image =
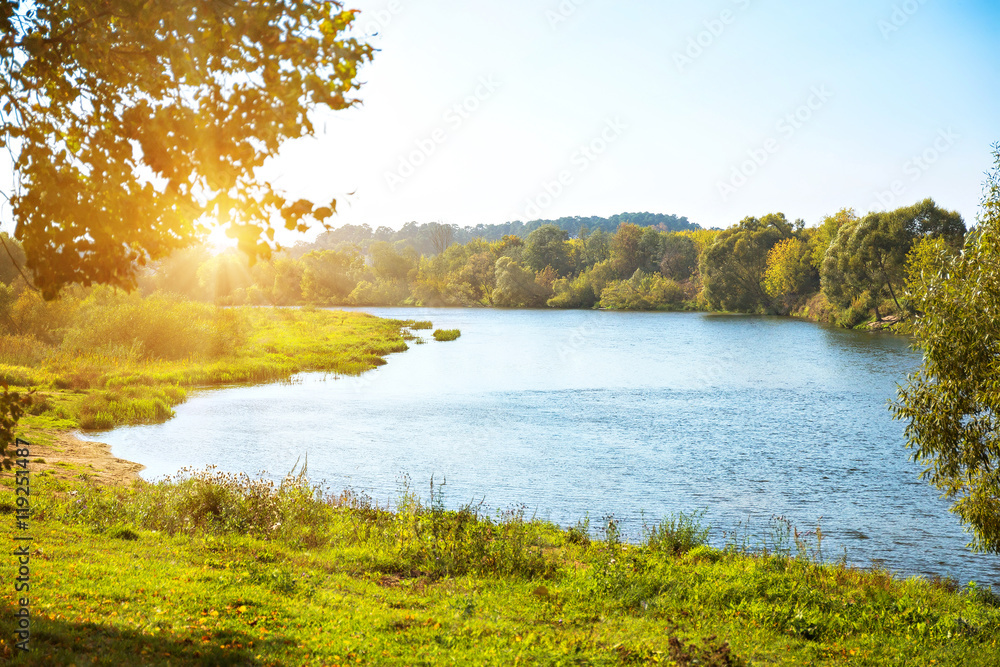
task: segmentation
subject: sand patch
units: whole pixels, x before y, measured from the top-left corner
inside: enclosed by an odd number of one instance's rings
[[[104,443],[82,440],[71,431],[48,431],[54,440],[51,444],[31,443],[30,470],[34,473],[45,471],[60,479],[88,479],[100,484],[111,485],[120,485],[129,484],[140,479],[138,473],[145,467],[140,464],[118,458],[112,455],[110,446]],[[43,463],[35,459],[44,459]]]

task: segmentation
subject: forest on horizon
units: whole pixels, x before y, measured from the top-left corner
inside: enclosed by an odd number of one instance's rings
[[[349,224],[323,233],[312,243],[297,245],[251,265],[237,250],[215,253],[206,245],[192,246],[152,265],[139,276],[138,285],[143,293],[166,292],[223,305],[410,306],[541,308],[601,308],[621,310],[691,310],[800,315],[849,327],[869,322],[902,321],[914,312],[906,297],[907,274],[913,262],[932,256],[918,249],[932,246],[954,252],[961,246],[966,230],[963,218],[928,199],[908,207],[861,216],[846,208],[811,227],[778,213],[746,218],[725,230],[704,229],[679,216],[646,213],[617,215],[610,218],[579,217],[461,228],[453,225],[408,223],[399,230]]]

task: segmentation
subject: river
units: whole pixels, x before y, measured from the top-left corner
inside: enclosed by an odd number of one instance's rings
[[[497,510],[524,504],[528,513],[569,527],[588,515],[594,528],[612,513],[626,536],[637,540],[643,525],[678,511],[704,510],[714,545],[737,539],[759,542],[779,515],[803,532],[822,526],[824,557],[866,566],[874,563],[905,575],[945,576],[992,585],[1000,584],[1000,558],[970,553],[966,536],[936,491],[918,479],[920,467],[908,461],[901,424],[892,420],[886,406],[905,377],[921,363],[904,338],[843,330],[794,319],[690,313],[363,308],[378,316],[432,320],[437,328],[460,328],[463,335],[455,342],[429,342],[388,358],[389,364],[358,378],[306,373],[287,383],[194,392],[170,422],[87,435],[110,444],[115,455],[146,465],[145,478],[157,478],[187,466],[217,465],[221,470],[281,476],[307,455],[310,478],[337,490],[350,487],[384,504],[397,499],[405,476],[426,500],[431,477],[444,485],[444,504],[453,507],[472,501]]]

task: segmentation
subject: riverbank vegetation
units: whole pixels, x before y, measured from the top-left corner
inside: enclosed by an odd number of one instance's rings
[[[284,380],[301,371],[319,371],[355,376],[385,363],[384,356],[407,349],[406,339],[415,338],[409,328],[428,328],[431,324],[381,319],[362,314],[306,309],[223,308],[170,295],[127,294],[106,287],[68,290],[59,300],[46,301],[31,289],[0,286],[0,298],[6,295],[0,327],[0,381],[13,388],[33,390],[21,421],[24,428],[51,426],[66,428],[105,429],[120,425],[165,421],[191,388]]]
[[[448,330],[439,330],[434,330],[433,337],[438,341],[453,341],[458,339],[461,335],[460,330],[456,329]]]
[[[726,230],[705,230],[675,216],[615,215],[618,226],[608,232],[609,219],[570,219],[466,228],[411,223],[399,231],[347,225],[251,267],[235,253],[213,255],[204,248],[189,249],[156,265],[139,280],[145,292],[169,289],[198,300],[227,304],[394,306],[485,306],[519,308],[603,308],[619,310],[702,310],[799,315],[850,327],[869,322],[895,324],[916,312],[906,293],[905,274],[914,250],[926,241],[940,240],[954,252],[961,244],[966,228],[961,217],[926,200],[912,206],[859,216],[852,210],[842,210],[810,228],[779,213],[746,218]],[[509,228],[523,235],[498,235]]]
[[[144,664],[518,664],[663,664],[727,666],[753,664],[992,665],[1000,648],[1000,599],[975,585],[959,589],[948,581],[898,580],[886,572],[815,563],[815,544],[786,527],[765,545],[731,541],[721,550],[705,545],[706,533],[691,517],[678,517],[647,528],[641,544],[624,544],[612,517],[592,532],[583,524],[569,531],[529,518],[521,507],[490,515],[475,506],[446,510],[439,486],[423,500],[404,482],[392,509],[352,493],[331,495],[295,473],[276,483],[208,471],[189,472],[155,484],[109,487],[56,479],[44,473],[33,476],[32,654],[15,655],[10,642],[16,598],[11,586],[3,591],[0,650],[14,665],[111,663],[132,664],[140,655]],[[13,480],[4,478],[0,506],[9,520],[14,507]]]
[[[985,184],[982,211],[977,227],[969,234],[959,255],[939,241],[923,244],[909,269],[909,292],[920,315],[914,322],[915,345],[924,353],[922,369],[908,378],[893,409],[896,417],[906,421],[907,446],[912,450],[914,460],[925,466],[924,477],[953,502],[951,509],[972,532],[974,549],[1000,555],[1000,419],[1000,351],[1000,163],[1000,144],[994,146],[994,167]]]

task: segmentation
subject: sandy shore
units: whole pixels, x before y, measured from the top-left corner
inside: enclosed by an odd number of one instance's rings
[[[31,443],[31,472],[49,471],[56,477],[68,479],[79,479],[83,477],[101,484],[118,485],[131,483],[140,479],[138,473],[145,467],[140,464],[115,457],[111,452],[110,446],[104,443],[82,440],[69,431],[49,432],[53,437],[53,443],[49,444]],[[43,463],[35,459],[44,459]]]

